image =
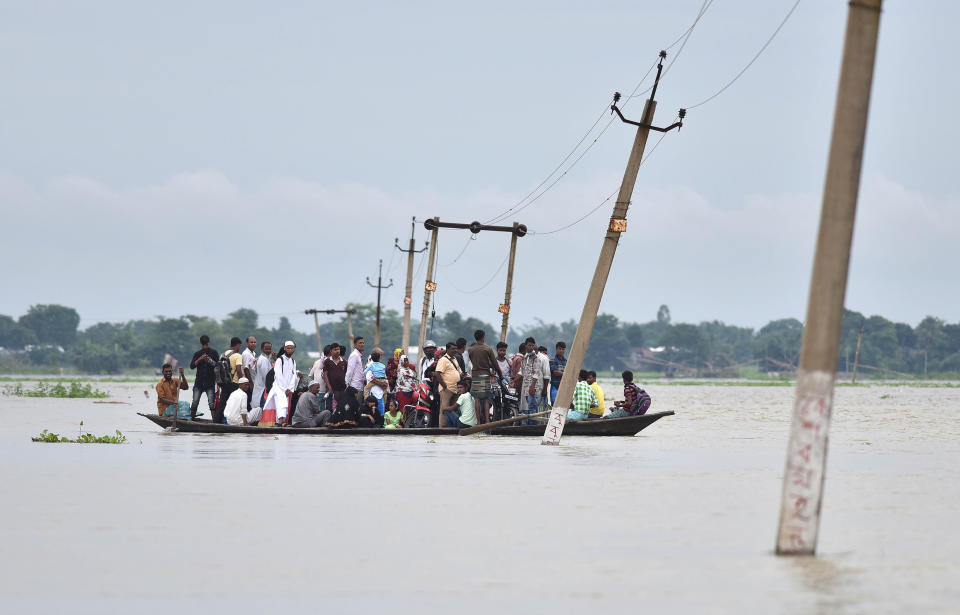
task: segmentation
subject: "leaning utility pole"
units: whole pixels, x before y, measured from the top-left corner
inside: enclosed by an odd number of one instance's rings
[[[437,247],[438,227],[434,226],[432,229],[432,235],[429,244],[430,252],[429,250],[428,265],[426,275],[423,306],[417,350],[418,362],[423,358],[422,352],[424,343],[426,338],[427,320],[430,311],[431,297],[431,293],[435,291],[437,286],[434,280],[435,274],[435,263]],[[438,223],[440,217],[434,217],[432,221]]]
[[[554,410],[550,415],[545,433],[541,443],[555,445],[559,443],[578,377],[593,329],[606,283],[621,234],[626,230],[626,217],[649,131],[654,130],[664,133],[682,126],[682,120],[686,113],[684,109],[679,110],[680,121],[665,128],[658,128],[651,124],[656,106],[655,96],[661,75],[666,52],[661,50],[655,82],[651,91],[650,98],[646,101],[641,122],[635,122],[625,119],[617,105],[621,93],[615,93],[611,108],[623,122],[637,126],[637,131],[620,190],[608,227],[591,285],[583,309],[554,405]]]
[[[784,477],[776,549],[778,555],[809,555],[816,552],[829,430],[833,405],[833,393],[853,230],[857,203],[882,0],[856,0],[850,2],[818,236],[812,274]]]
[[[415,242],[414,235],[416,218],[413,218],[411,224],[411,234],[409,242],[409,248],[405,250],[399,247],[398,238],[395,238],[395,248],[408,255],[407,272],[404,299],[404,310],[401,347],[404,354],[409,351],[411,313],[414,254],[423,252],[427,249],[429,242],[421,250],[415,250]]]
[[[377,299],[376,318],[375,331],[374,346],[379,348],[380,342],[381,318],[381,295],[382,289],[392,287],[393,283],[392,277],[388,286],[382,286],[382,258],[379,260],[378,281],[376,285],[371,283],[369,277],[366,278],[367,285],[377,289]]]
[[[518,234],[519,224],[514,221],[513,226],[514,230],[511,237],[511,241],[504,303],[499,306],[499,311],[502,315],[500,342],[506,342],[508,330],[509,316],[512,288],[516,249]]]
[[[324,310],[311,308],[304,311],[305,314],[312,314],[314,318],[315,327],[318,350],[322,357],[323,351],[319,324],[317,315],[320,313],[329,314],[342,313],[346,313],[349,320],[351,315],[356,313],[356,310],[350,309],[328,309]]]

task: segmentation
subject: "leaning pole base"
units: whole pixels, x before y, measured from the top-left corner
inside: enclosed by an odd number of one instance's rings
[[[828,436],[831,419],[835,374],[830,371],[807,371],[800,369],[797,374],[796,396],[792,417],[791,427],[783,486],[776,552],[782,555],[813,555],[816,548],[825,471]]]
[[[541,445],[558,445],[562,434],[566,419],[568,410],[561,408],[553,408],[548,421],[544,436],[541,440]]]

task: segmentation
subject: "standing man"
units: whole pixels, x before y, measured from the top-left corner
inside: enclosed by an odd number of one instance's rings
[[[525,353],[522,360],[521,373],[521,388],[519,392],[526,405],[521,409],[527,414],[537,413],[539,407],[539,400],[544,391],[544,383],[542,375],[542,368],[537,352],[535,340],[530,336],[525,343]]]
[[[347,361],[341,357],[341,346],[336,343],[329,345],[330,350],[329,355],[324,362],[321,374],[326,386],[329,398],[331,411],[336,409],[334,405],[346,388],[346,382],[345,378],[347,366]]]
[[[499,381],[504,377],[497,358],[492,348],[485,344],[485,330],[478,329],[474,333],[475,343],[470,346],[468,353],[471,368],[472,382],[470,391],[477,401],[476,407],[478,411],[477,416],[480,424],[488,423],[489,413],[489,396],[491,388],[491,377],[495,372]]]
[[[424,380],[426,370],[434,361],[434,355],[437,349],[437,344],[432,340],[427,340],[424,345],[422,355],[418,362],[418,368],[417,375],[420,380]]]
[[[262,408],[264,403],[264,396],[266,385],[266,377],[268,373],[272,368],[273,363],[272,354],[272,343],[268,341],[264,341],[261,345],[261,353],[256,361],[253,380],[252,407],[257,408]]]
[[[598,406],[590,408],[590,418],[602,418],[605,411],[605,407],[604,394],[601,387],[597,381],[597,376],[596,372],[591,370],[587,372],[587,382],[594,391],[598,401]]]
[[[238,380],[243,377],[242,364],[242,355],[241,353],[242,341],[239,337],[232,337],[230,349],[226,351],[221,359],[226,359],[229,364],[229,371],[233,381],[221,385],[219,400],[217,410],[212,418],[217,423],[223,422],[223,414],[228,398],[238,387]]]
[[[457,354],[456,359],[462,372],[465,374],[468,372],[468,366],[464,356],[465,352],[466,352],[467,342],[465,338],[460,337],[456,341],[456,352]]]
[[[463,374],[456,359],[456,345],[450,341],[446,346],[446,351],[437,362],[434,372],[438,385],[441,407],[449,406],[452,399],[457,393],[457,383],[461,381]],[[446,427],[446,417],[442,411],[439,415],[440,427]]]
[[[365,342],[363,336],[357,336],[354,340],[354,348],[347,361],[346,376],[346,387],[354,389],[358,391],[363,391],[365,385],[364,376],[363,354],[365,346]]]
[[[496,347],[497,359],[497,363],[500,369],[502,379],[507,380],[508,382],[512,381],[515,375],[512,366],[512,362],[507,356],[508,345],[504,342],[499,342]]]
[[[550,398],[551,404],[555,402],[559,386],[566,366],[567,360],[565,356],[566,345],[564,341],[557,341],[555,349],[555,357],[549,361],[550,377]]]
[[[178,416],[179,412],[179,390],[188,390],[188,385],[185,378],[183,368],[179,367],[179,378],[172,378],[173,370],[172,365],[168,363],[162,366],[162,377],[156,386],[158,415],[163,416],[172,409],[172,414],[169,416]]]
[[[257,339],[253,336],[249,336],[246,340],[246,347],[243,351],[241,357],[243,376],[247,378],[250,383],[252,383],[256,369],[257,357]],[[252,387],[248,386],[247,389],[248,400],[247,407],[248,411],[252,407],[253,391]]]
[[[196,376],[193,391],[193,399],[190,409],[190,420],[195,420],[201,395],[206,394],[210,415],[214,415],[215,403],[215,380],[214,367],[219,358],[218,353],[209,346],[210,338],[203,334],[200,338],[201,349],[194,353],[189,367],[196,370]]]
[[[263,409],[263,417],[261,421],[265,426],[283,425],[287,418],[292,395],[299,379],[295,360],[293,358],[296,346],[293,341],[285,341],[282,351],[273,365],[274,381]]]
[[[327,388],[322,374],[323,370],[323,364],[329,355],[332,344],[329,344],[324,347],[318,360],[314,362],[308,375],[309,381],[316,381],[319,387],[318,392],[318,402],[321,409],[327,409],[325,404]]]

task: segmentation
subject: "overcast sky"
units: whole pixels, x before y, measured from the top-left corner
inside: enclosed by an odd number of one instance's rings
[[[483,222],[518,203],[558,165],[603,112],[615,90],[632,92],[657,56],[691,25],[703,0],[544,2],[62,2],[0,0],[0,196],[6,261],[0,312],[18,317],[33,303],[60,303],[78,308],[83,324],[192,313],[221,317],[239,307],[252,307],[272,326],[282,314],[309,331],[302,309],[375,301],[375,291],[364,284],[382,257],[395,286],[383,293],[386,306],[402,310],[404,265],[392,242],[409,237],[411,217]],[[719,97],[689,112],[682,131],[669,133],[644,164],[601,309],[624,320],[648,321],[667,303],[675,321],[718,320],[749,327],[805,313],[847,7],[842,0],[804,0],[770,46],[744,75]],[[959,321],[960,193],[956,169],[958,21],[960,6],[951,1],[885,2],[847,300],[848,308],[915,324],[928,314]],[[619,187],[634,131],[616,121],[563,177],[537,201],[509,216],[537,233],[519,240],[512,323],[578,318],[613,203],[564,232],[545,234],[579,219]],[[795,0],[714,1],[704,14],[661,82],[655,123],[664,125],[729,82],[758,51]],[[509,236],[482,232],[454,263],[470,236],[466,230],[440,232],[437,311],[457,310],[498,324]],[[282,250],[291,240],[315,245],[310,262],[290,262]],[[639,119],[641,97],[626,104],[625,115]],[[419,310],[425,266],[421,265],[413,299]],[[606,114],[584,143],[590,144],[608,122]],[[417,224],[418,247],[428,234]]]

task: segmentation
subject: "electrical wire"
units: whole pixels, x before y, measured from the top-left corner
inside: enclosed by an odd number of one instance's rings
[[[561,162],[544,180],[511,207],[489,220],[484,224],[492,224],[502,220],[512,213],[519,213],[537,201],[562,179],[588,153],[607,130],[616,118],[611,118],[603,128],[578,157],[558,176],[541,191],[537,193],[564,165],[579,148],[596,127],[609,109],[608,105],[590,128]],[[671,44],[665,49],[669,49],[682,41],[682,45],[665,69],[663,74],[669,71],[683,50],[698,23],[715,0],[704,0],[692,24]],[[630,99],[643,95],[651,91],[653,86],[639,93],[637,92],[657,65],[659,61],[654,61],[632,91],[630,95],[626,97],[621,107],[625,108]]]
[[[712,4],[714,0],[704,0],[698,13],[692,24],[672,43],[663,50],[666,51],[670,49],[678,43],[682,41],[680,49],[672,56],[670,61],[663,71],[663,76],[668,73],[684,49],[694,29],[700,20]],[[640,83],[631,95],[627,97],[622,107],[625,107],[627,102],[633,98],[643,96],[651,91],[653,86],[649,87],[642,92],[637,93]],[[655,61],[654,66],[657,66]]]
[[[466,291],[461,289],[452,283],[449,284],[453,289],[463,294],[474,294],[484,289],[491,284],[509,260],[509,254],[501,263],[497,269],[489,279],[481,286],[473,290]]]
[[[613,192],[591,210],[576,220],[571,223],[553,230],[540,232],[532,231],[528,231],[528,235],[548,235],[560,232],[568,229],[582,222],[591,216],[616,195],[619,190]],[[646,162],[666,136],[664,132],[659,139],[651,149],[642,159],[638,169]]]
[[[473,240],[477,237],[471,233],[460,252],[457,255],[451,262],[444,264],[438,265],[441,267],[448,267],[454,264],[461,258],[468,248]]]
[[[716,98],[732,85],[747,71],[766,49],[790,18],[799,4],[801,0],[796,0],[784,18],[753,58],[747,63],[741,71],[734,76],[734,78],[712,95],[696,104],[687,106],[686,109],[694,109]]]

